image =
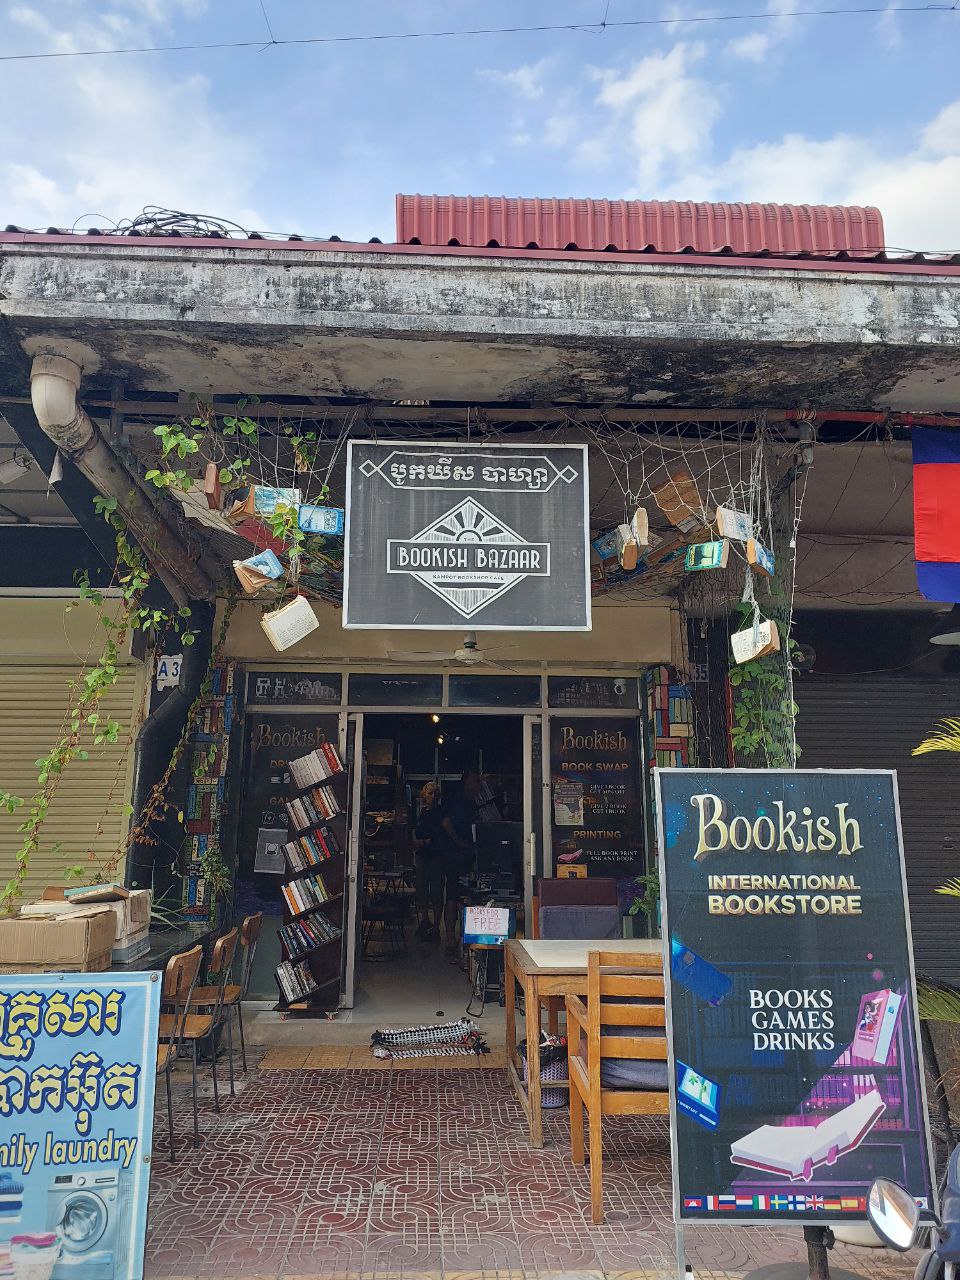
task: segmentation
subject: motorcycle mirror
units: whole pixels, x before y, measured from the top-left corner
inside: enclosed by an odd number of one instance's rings
[[[898,1251],[905,1252],[915,1244],[919,1227],[919,1211],[914,1199],[904,1188],[889,1180],[881,1178],[874,1181],[870,1189],[867,1206],[868,1219],[876,1232],[890,1247]]]

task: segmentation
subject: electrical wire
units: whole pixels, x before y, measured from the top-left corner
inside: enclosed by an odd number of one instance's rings
[[[891,8],[885,5],[780,11],[748,12],[631,19],[582,24],[572,23],[427,31],[337,35],[170,45],[139,46],[0,55],[0,62],[9,62],[160,53],[172,53],[333,44],[342,44],[561,32],[598,33],[616,29],[714,24],[750,21],[780,20],[786,18],[855,16],[880,14],[953,13],[959,11],[952,4],[920,4]]]

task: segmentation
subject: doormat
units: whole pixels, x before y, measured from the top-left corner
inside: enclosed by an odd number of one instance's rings
[[[268,1051],[259,1065],[261,1070],[269,1071],[274,1070],[451,1070],[506,1069],[505,1051],[503,1047],[493,1047],[488,1054],[465,1057],[440,1054],[427,1058],[391,1060],[375,1058],[371,1046],[276,1047]]]

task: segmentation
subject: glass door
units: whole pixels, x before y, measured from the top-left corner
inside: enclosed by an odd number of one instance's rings
[[[544,759],[541,715],[525,715],[523,719],[524,814],[523,887],[526,928],[526,935],[530,937],[530,925],[536,877],[549,873],[545,870],[544,839],[544,813],[549,791],[548,780],[544,775]]]
[[[363,748],[363,713],[341,713],[341,729],[349,775],[348,837],[344,887],[345,911],[343,978],[340,1003],[342,1008],[353,1008],[355,999],[355,982],[360,930],[360,914],[363,892],[362,841],[361,825],[364,811],[365,767]]]

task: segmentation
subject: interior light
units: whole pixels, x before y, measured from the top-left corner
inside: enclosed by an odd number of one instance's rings
[[[436,740],[439,745],[443,745],[444,741],[444,737],[441,733],[440,735],[438,735]]]
[[[435,713],[430,717],[434,724],[438,724],[440,721],[440,716]]]

